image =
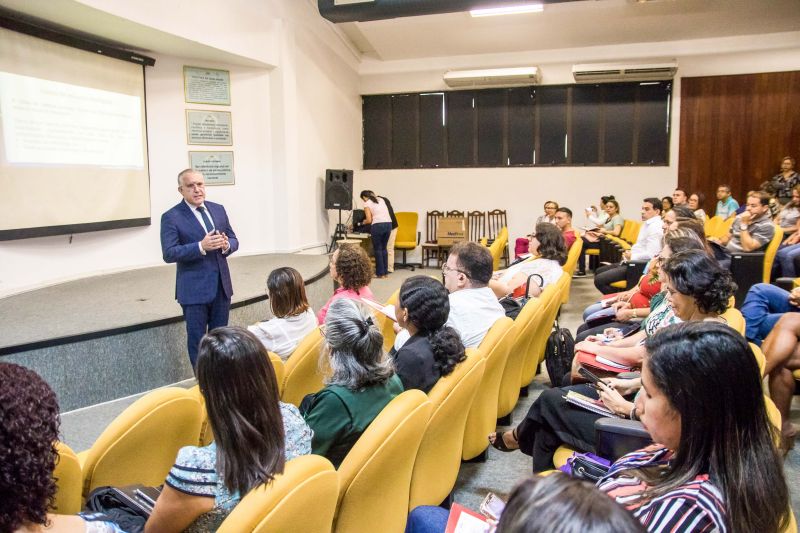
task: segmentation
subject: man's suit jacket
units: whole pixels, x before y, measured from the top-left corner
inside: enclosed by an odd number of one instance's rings
[[[204,304],[212,302],[216,296],[219,282],[222,282],[225,294],[229,299],[233,293],[227,257],[238,249],[238,241],[222,205],[206,201],[204,204],[217,230],[228,235],[230,247],[227,254],[223,254],[220,250],[208,251],[203,256],[198,243],[206,236],[206,231],[185,201],[181,202],[163,214],[161,220],[161,244],[164,261],[168,263],[177,263],[176,284],[176,299],[182,305]]]

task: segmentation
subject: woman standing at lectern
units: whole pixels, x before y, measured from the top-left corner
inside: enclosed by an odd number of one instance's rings
[[[376,277],[385,279],[388,275],[388,257],[387,246],[392,229],[392,222],[390,213],[386,203],[383,198],[377,197],[373,191],[369,190],[364,190],[359,194],[364,203],[365,219],[365,224],[371,224],[371,229],[370,231],[374,250]]]

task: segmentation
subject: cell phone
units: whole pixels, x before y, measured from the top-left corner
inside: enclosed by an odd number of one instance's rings
[[[504,501],[490,491],[484,499],[479,508],[480,513],[493,520],[498,521],[506,505]]]
[[[592,384],[596,384],[601,381],[599,377],[587,369],[583,367],[579,367],[578,370],[579,374],[590,381]]]

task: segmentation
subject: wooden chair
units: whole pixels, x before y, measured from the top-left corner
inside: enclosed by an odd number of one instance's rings
[[[450,217],[462,217],[466,216],[464,211],[456,210],[450,210],[452,211],[447,211],[445,216]]]
[[[430,266],[430,259],[439,257],[439,247],[437,243],[437,234],[438,222],[441,217],[445,216],[443,211],[434,210],[426,212],[426,236],[425,241],[422,245],[422,255],[423,253],[422,263],[426,266]]]
[[[481,211],[471,211],[467,213],[468,225],[468,240],[472,242],[478,242],[485,234],[485,213]]]
[[[503,227],[507,227],[507,212],[504,210],[496,209],[487,212],[486,227],[486,235],[490,244],[493,239],[494,240]],[[504,262],[504,268],[509,265],[509,259],[508,242],[502,253],[502,259]]]

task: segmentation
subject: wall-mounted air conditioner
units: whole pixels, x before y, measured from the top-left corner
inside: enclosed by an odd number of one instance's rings
[[[668,80],[674,78],[677,71],[677,62],[669,62],[642,64],[578,64],[573,66],[572,70],[574,79],[578,83],[595,83],[629,81],[649,81]]]
[[[447,71],[444,75],[443,80],[449,87],[456,88],[485,87],[502,87],[531,85],[539,83],[541,76],[539,67],[515,67],[511,68],[483,69],[477,70]]]

